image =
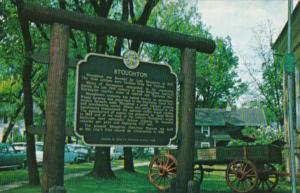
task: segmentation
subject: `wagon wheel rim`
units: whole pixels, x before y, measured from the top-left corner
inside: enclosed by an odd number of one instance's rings
[[[194,164],[194,167],[193,180],[198,181],[201,186],[202,181],[203,183],[204,173],[203,166],[200,164]]]
[[[176,175],[177,161],[175,157],[170,154],[166,153],[168,154],[163,154],[153,157],[149,165],[148,172],[148,178],[149,182],[155,186],[158,190],[163,191],[169,189],[170,185],[170,180],[176,177]]]
[[[247,160],[237,160],[239,161],[234,161],[229,164],[227,168],[226,175],[226,181],[229,187],[234,191],[240,193],[248,193],[255,189],[258,179],[258,174],[257,170],[255,166],[251,161]]]
[[[263,170],[258,172],[260,173],[258,175],[258,180],[256,188],[258,192],[271,192],[274,190],[278,183],[279,179],[279,173],[278,175],[276,168],[271,164],[267,163],[263,165]]]

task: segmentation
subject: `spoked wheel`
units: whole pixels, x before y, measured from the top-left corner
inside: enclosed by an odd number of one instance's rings
[[[199,182],[200,186],[203,180],[204,174],[203,166],[200,164],[194,164],[194,171],[193,180]]]
[[[279,180],[279,176],[275,167],[272,165],[268,163],[264,164],[263,163],[263,167],[258,173],[258,182],[256,188],[258,193],[259,192],[268,192],[268,193],[274,190],[277,185]]]
[[[148,179],[158,190],[163,191],[169,189],[170,185],[170,181],[171,179],[176,177],[176,175],[177,161],[175,157],[170,154],[166,153],[167,154],[162,154],[154,157],[151,161],[149,165],[148,172]]]
[[[237,160],[239,161],[234,161],[229,164],[227,168],[226,175],[226,180],[228,185],[234,192],[243,193],[247,193],[252,192],[255,188],[258,181],[258,174],[257,170],[255,166],[251,161],[245,160]]]

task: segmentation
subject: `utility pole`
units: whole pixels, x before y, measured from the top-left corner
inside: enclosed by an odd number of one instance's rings
[[[291,28],[292,28],[291,24],[293,8],[293,0],[289,0],[288,3],[288,19],[287,44],[287,53],[285,69],[285,73],[287,73],[288,79],[288,118],[289,116],[288,123],[289,130],[290,162],[291,181],[292,183],[292,193],[296,193],[296,174],[295,167],[296,169],[295,162],[295,147],[294,126],[294,122],[295,118],[294,113],[294,106],[295,102],[294,91],[294,69],[294,64],[293,55],[291,51]]]

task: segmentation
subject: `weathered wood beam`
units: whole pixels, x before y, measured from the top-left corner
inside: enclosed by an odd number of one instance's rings
[[[195,49],[200,52],[207,53],[212,53],[215,48],[215,42],[209,39],[198,37],[157,29],[149,27],[112,20],[107,19],[100,17],[87,15],[70,11],[44,7],[36,4],[24,2],[22,12],[22,16],[28,20],[38,23],[43,23],[48,24],[59,23],[70,26],[72,28],[79,30],[85,31],[89,31],[94,33],[98,33],[131,39],[138,41],[140,41],[167,46],[179,48],[188,48]]]
[[[66,112],[67,76],[67,66],[66,62],[67,60],[68,46],[69,28],[70,27],[55,23],[52,26],[50,46],[50,63],[48,73],[47,98],[46,117],[46,133],[44,143],[42,186],[42,193],[48,193],[50,188],[54,186],[63,186],[64,182],[64,148],[65,144]]]
[[[183,49],[181,55],[181,71],[183,79],[180,89],[180,109],[179,113],[180,119],[179,125],[180,133],[178,144],[179,148],[177,153],[177,157],[178,163],[176,177],[176,193],[180,193],[187,192],[188,182],[192,180],[194,164],[194,160],[195,130],[195,95],[196,59],[196,51],[192,49]]]

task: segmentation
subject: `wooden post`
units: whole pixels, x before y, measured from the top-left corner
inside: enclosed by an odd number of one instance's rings
[[[196,74],[195,70],[196,54],[196,50],[190,49],[185,48],[182,52],[181,59],[181,71],[182,83],[180,86],[180,115],[179,132],[180,134],[178,144],[179,148],[177,157],[178,163],[176,181],[176,193],[187,193],[188,181],[192,180],[194,156],[194,148],[195,138],[194,134],[195,118],[195,78]]]
[[[67,81],[67,61],[68,47],[69,27],[60,24],[54,23],[52,27],[50,46],[50,63],[48,71],[47,101],[46,114],[46,132],[44,144],[43,164],[42,185],[42,193],[48,193],[50,188],[54,186],[63,186],[64,182],[64,154],[65,140],[66,118],[66,103]]]

